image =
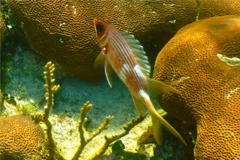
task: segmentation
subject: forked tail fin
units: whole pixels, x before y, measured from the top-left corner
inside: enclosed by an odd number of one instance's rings
[[[188,145],[187,144],[181,135],[161,116],[158,113],[154,107],[151,101],[149,96],[148,95],[145,91],[141,90],[139,93],[141,98],[142,103],[145,105],[149,112],[152,117],[152,120],[157,121],[159,122],[153,122],[153,133],[155,138],[158,143],[161,143],[161,137],[158,137],[162,135],[159,135],[160,127],[159,123],[161,124],[169,130],[172,134],[178,138],[186,145]]]

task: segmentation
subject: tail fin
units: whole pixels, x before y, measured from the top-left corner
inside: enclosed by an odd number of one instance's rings
[[[178,138],[186,145],[187,145],[185,141],[181,135],[167,122],[164,118],[160,116],[154,107],[150,99],[150,98],[146,92],[142,90],[141,89],[139,93],[142,101],[142,102],[147,108],[149,112],[152,117],[153,123],[153,132],[154,136],[159,144],[160,143],[162,142],[160,140],[161,138],[159,134],[160,126],[159,124],[161,124],[169,130],[172,134]],[[154,122],[154,121],[158,121],[159,122]]]

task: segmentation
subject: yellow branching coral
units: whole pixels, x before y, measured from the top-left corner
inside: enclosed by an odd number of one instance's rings
[[[84,126],[85,119],[87,115],[87,113],[91,110],[92,106],[93,105],[88,102],[86,102],[81,109],[80,115],[81,115],[78,128],[79,133],[80,137],[80,145],[77,150],[72,159],[73,160],[77,160],[78,158],[81,154],[85,146],[95,137],[100,134],[103,130],[107,129],[110,122],[113,118],[113,116],[107,116],[104,121],[95,132],[92,133],[89,138],[85,138],[84,133],[85,133]]]
[[[97,130],[90,134],[89,138],[85,138],[84,134],[85,132],[84,127],[84,123],[88,113],[91,110],[92,106],[93,105],[88,102],[86,102],[82,107],[80,115],[81,115],[78,128],[79,133],[80,137],[80,145],[75,153],[75,154],[72,159],[73,160],[77,160],[80,156],[86,146],[93,138],[97,136],[104,130],[108,128],[110,122],[113,118],[113,116],[107,116],[100,126],[99,126]],[[114,135],[105,135],[104,137],[105,141],[101,147],[92,155],[90,156],[89,160],[96,160],[100,159],[108,148],[110,144],[128,134],[131,129],[139,123],[142,122],[146,115],[142,116],[137,117],[139,118],[134,119],[128,123],[124,126],[124,131],[121,132],[121,133]]]
[[[60,159],[58,160],[64,159],[62,155],[57,151],[57,147],[52,135],[52,125],[50,121],[49,122],[49,117],[50,111],[53,106],[54,102],[54,93],[56,93],[60,88],[60,86],[59,85],[55,85],[55,80],[53,77],[53,73],[55,69],[54,65],[50,60],[45,66],[44,79],[45,77],[45,83],[44,87],[45,87],[47,91],[45,95],[47,102],[46,106],[44,108],[44,113],[42,114],[36,114],[32,116],[35,121],[39,122],[39,121],[43,122],[46,126],[47,128],[46,133],[47,131],[47,137],[49,142],[50,154],[50,155],[56,159]]]
[[[96,152],[95,153],[90,159],[91,160],[96,160],[100,159],[107,149],[111,143],[123,137],[124,136],[126,136],[132,128],[143,121],[146,116],[146,114],[142,116],[137,117],[139,118],[134,119],[128,123],[124,126],[124,131],[121,132],[121,133],[114,135],[108,135],[110,136],[105,135],[104,137],[105,141],[101,148]]]
[[[45,83],[44,87],[46,88],[46,92],[45,96],[47,103],[44,109],[43,113],[40,113],[32,115],[32,117],[35,121],[36,123],[41,122],[43,122],[46,126],[46,132],[49,145],[49,154],[51,158],[59,160],[64,160],[67,158],[65,158],[61,155],[60,150],[56,144],[52,134],[52,128],[53,128],[51,123],[49,120],[50,111],[52,108],[54,104],[54,93],[55,93],[60,89],[60,85],[55,85],[55,79],[53,78],[53,74],[55,69],[54,65],[52,62],[48,62],[45,66],[44,79],[45,77]],[[80,119],[78,124],[78,128],[80,143],[75,153],[71,159],[74,160],[78,160],[83,152],[83,151],[88,144],[97,136],[104,130],[108,128],[110,122],[113,118],[113,116],[107,116],[103,122],[100,125],[94,132],[90,133],[87,132],[85,127],[84,126],[85,120],[88,114],[92,107],[92,103],[86,102],[82,107],[80,113]],[[123,131],[121,133],[114,135],[105,135],[104,137],[105,141],[101,147],[92,155],[90,156],[89,160],[93,160],[101,158],[102,156],[108,148],[111,143],[128,134],[130,130],[144,119],[146,115],[137,118],[126,124]],[[88,134],[88,136],[85,135]]]

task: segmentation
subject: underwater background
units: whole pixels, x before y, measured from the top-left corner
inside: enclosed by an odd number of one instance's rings
[[[75,138],[78,137],[77,127],[77,121],[79,117],[80,109],[84,103],[88,101],[93,104],[93,108],[88,115],[87,128],[90,132],[97,128],[102,122],[106,116],[110,115],[115,116],[107,129],[101,134],[115,134],[121,132],[125,123],[138,116],[130,95],[124,84],[120,81],[118,77],[114,78],[113,88],[110,88],[106,80],[99,82],[89,82],[70,77],[62,76],[57,69],[55,76],[56,83],[60,84],[61,88],[55,95],[54,107],[51,112],[50,119],[53,125],[53,135],[56,141],[61,147],[61,153],[66,157],[71,157],[78,146],[80,142]],[[41,56],[31,49],[24,36],[24,32],[22,28],[22,24],[18,17],[5,6],[3,9],[8,26],[6,36],[1,48],[1,88],[4,99],[4,104],[1,110],[1,115],[6,116],[11,116],[17,114],[29,115],[39,110],[38,109],[42,110],[46,102],[44,98],[45,91],[43,74],[44,70],[44,65],[50,60]],[[154,144],[149,144],[140,146],[136,143],[138,138],[147,128],[149,124],[149,116],[144,122],[122,140],[125,147],[124,151],[130,153],[125,155],[125,159],[133,153],[139,153],[153,158],[150,159],[180,159],[184,159],[184,152],[182,144],[175,138],[166,132],[170,138],[161,146]],[[90,153],[95,151],[99,147],[95,145],[102,142],[100,140],[94,140],[86,150],[85,156]],[[139,159],[137,155],[133,155],[131,159]],[[3,1],[2,4],[6,5]]]
[[[124,131],[123,127],[133,119],[139,117],[130,94],[125,85],[121,82],[117,76],[114,77],[113,88],[110,88],[106,80],[102,71],[91,74],[92,69],[87,69],[100,51],[96,44],[96,39],[93,26],[91,26],[92,20],[98,13],[102,11],[100,17],[106,18],[114,23],[120,29],[127,30],[128,26],[130,32],[134,33],[144,47],[149,57],[151,66],[153,67],[157,54],[169,39],[183,26],[198,19],[219,15],[220,10],[222,15],[235,14],[240,14],[240,1],[232,1],[237,6],[231,10],[223,11],[221,9],[212,11],[208,13],[207,9],[218,4],[219,6],[219,1],[212,0],[204,6],[205,1],[150,1],[108,1],[110,7],[103,8],[103,1],[91,1],[87,2],[79,1],[54,1],[51,5],[61,4],[70,9],[72,14],[82,14],[77,11],[81,9],[81,3],[89,7],[86,9],[90,16],[82,15],[88,17],[83,19],[87,25],[89,37],[86,36],[80,37],[74,32],[70,39],[84,39],[81,45],[85,45],[85,48],[77,47],[76,51],[69,46],[68,40],[63,33],[72,28],[68,26],[62,30],[54,30],[55,24],[49,23],[54,28],[49,28],[49,26],[39,26],[24,28],[28,24],[35,23],[38,16],[41,18],[42,12],[48,12],[52,14],[56,12],[50,12],[50,8],[41,6],[48,5],[47,2],[40,2],[41,5],[33,7],[29,1],[17,2],[1,0],[1,33],[1,52],[1,76],[0,111],[1,117],[6,117],[16,115],[30,116],[35,114],[42,113],[47,102],[46,95],[44,72],[46,72],[45,66],[47,62],[52,61],[56,68],[54,74],[55,84],[60,84],[60,89],[54,95],[54,104],[50,111],[49,118],[53,128],[52,131],[58,152],[66,159],[71,159],[78,148],[80,143],[78,128],[81,108],[88,100],[93,106],[91,110],[87,115],[84,129],[91,133],[97,130],[107,116],[114,116],[109,125],[87,144],[82,153],[79,159],[86,159],[95,154],[104,142],[104,135],[112,135],[119,134]],[[185,147],[180,141],[164,128],[164,140],[162,145],[157,145],[157,143],[152,141],[146,144],[138,143],[139,138],[148,130],[148,126],[151,125],[151,119],[148,115],[145,119],[133,126],[128,134],[117,141],[109,144],[104,155],[99,159],[114,160],[130,159],[173,160],[180,160],[193,159],[193,146]],[[16,7],[22,7],[23,4],[27,8],[43,7],[41,12],[33,21],[30,11],[21,11]],[[73,59],[82,59],[71,63],[63,61],[70,59],[63,55],[68,51],[81,52],[77,56],[73,55]],[[135,14],[131,14],[142,6],[146,7],[143,9],[148,18],[141,21]],[[28,159],[21,156],[15,155],[4,155],[1,151],[0,146],[0,159]],[[44,30],[50,29],[52,33],[48,35],[50,40],[46,40],[47,45],[42,43],[47,36],[42,37],[41,29]],[[56,44],[52,43],[51,39],[56,39],[59,44],[63,41],[67,44],[59,49]],[[195,143],[196,131],[194,131],[188,134],[193,145]],[[131,12],[126,7],[134,4],[139,5],[136,9]],[[66,25],[61,20],[61,16],[66,20],[65,11],[59,15],[61,25]],[[109,10],[114,6],[120,10],[114,10],[110,13],[103,12],[104,9]],[[176,16],[176,10],[184,9],[183,15]],[[130,21],[136,21],[137,18],[139,23],[130,28]],[[116,17],[120,17],[124,11],[130,14],[122,18],[116,19]],[[82,75],[78,75],[75,70],[78,70],[76,66],[80,66]],[[180,19],[191,15],[191,13],[196,13],[193,18]],[[159,16],[163,16],[169,20],[156,20]],[[154,106],[159,109],[162,107],[154,100]],[[46,127],[41,121],[40,125],[46,133]],[[53,54],[49,56],[44,51],[42,47]],[[222,7],[228,7],[223,4],[229,1],[221,1]],[[168,121],[178,124],[176,121],[169,118]],[[156,10],[157,7],[162,8],[163,12]],[[60,52],[64,51],[57,57],[55,52]],[[163,110],[159,110],[163,116],[166,114]],[[85,39],[92,41],[84,44]],[[205,7],[199,8],[199,2]],[[76,27],[82,27],[75,22]],[[81,33],[84,29],[75,31]],[[76,40],[75,44],[82,42]],[[37,37],[38,35],[40,39],[33,39]],[[53,158],[50,154],[49,159]],[[165,8],[174,8],[168,10]],[[111,20],[111,14],[114,15]],[[162,31],[156,31],[157,28]],[[120,13],[115,15],[114,12]],[[202,8],[202,12],[198,11]]]

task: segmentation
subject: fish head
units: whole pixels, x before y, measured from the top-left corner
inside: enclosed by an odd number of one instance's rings
[[[93,22],[97,36],[98,42],[100,47],[102,48],[106,46],[107,45],[109,36],[110,28],[111,24],[110,26],[109,22],[103,20],[97,19],[95,18],[93,21]]]

